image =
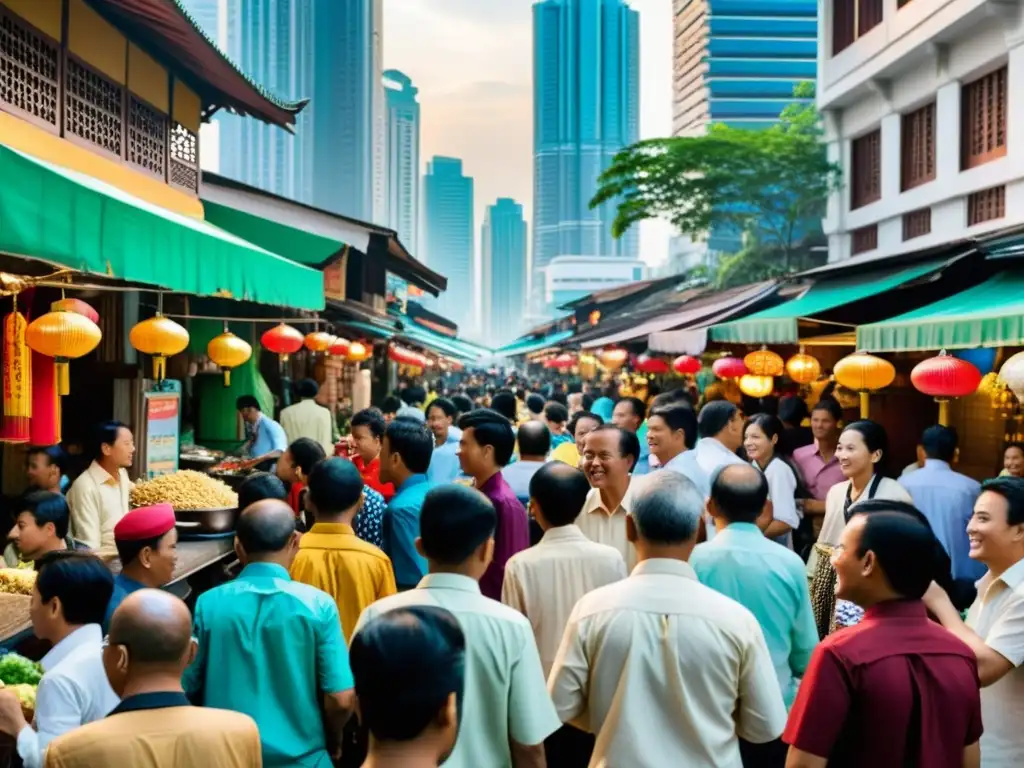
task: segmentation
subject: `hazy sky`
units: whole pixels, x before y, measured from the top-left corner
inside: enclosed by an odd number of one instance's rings
[[[477,241],[486,206],[499,197],[512,197],[526,206],[528,222],[532,199],[532,0],[384,0],[384,68],[396,68],[408,74],[419,89],[421,108],[421,158],[424,163],[435,154],[463,158],[465,173],[475,178]],[[671,0],[631,0],[641,19],[641,137],[666,136],[671,130],[671,75],[672,25]],[[641,251],[646,262],[660,262],[667,253],[668,228],[658,222],[642,228]]]

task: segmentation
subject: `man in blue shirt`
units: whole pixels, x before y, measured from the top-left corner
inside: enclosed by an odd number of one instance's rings
[[[435,484],[452,483],[461,473],[458,455],[458,448],[462,433],[453,423],[457,410],[454,404],[446,398],[436,398],[427,406],[426,413],[427,423],[434,437],[433,454],[426,474],[429,481]]]
[[[953,577],[958,580],[977,581],[985,574],[987,566],[969,556],[970,547],[966,529],[981,491],[981,485],[973,479],[952,470],[951,466],[956,456],[958,439],[955,430],[935,424],[924,431],[921,444],[925,457],[924,466],[899,478],[899,482],[910,494],[915,505],[924,515],[950,557]]]
[[[432,457],[434,440],[426,425],[409,419],[397,418],[388,425],[382,445],[380,460],[380,481],[386,483],[392,483],[396,491],[385,512],[383,530],[383,550],[392,559],[398,590],[414,589],[427,572],[427,561],[417,550],[415,543],[420,534],[420,514],[425,496],[433,485],[426,476]]]
[[[178,540],[174,510],[170,504],[163,503],[147,507],[132,510],[117,523],[114,529],[115,544],[121,564],[121,571],[114,577],[114,587],[103,624],[103,631],[107,631],[114,612],[124,599],[134,592],[144,588],[160,589],[172,581],[177,564],[177,546]]]
[[[288,448],[288,439],[282,426],[261,412],[259,401],[252,395],[243,395],[237,399],[236,406],[243,419],[247,439],[243,451],[257,464],[276,459]]]
[[[796,692],[796,681],[803,676],[818,638],[803,561],[793,551],[766,538],[755,523],[765,507],[769,491],[766,477],[754,467],[744,464],[723,466],[712,478],[708,508],[713,516],[727,524],[711,542],[697,546],[689,561],[702,583],[739,602],[754,614],[762,628],[785,702],[791,706]],[[784,762],[785,748],[779,741],[774,747],[764,744],[763,749],[780,749]]]
[[[198,640],[197,656],[182,678],[185,692],[196,704],[248,714],[259,727],[265,768],[332,765],[327,744],[338,744],[354,706],[353,681],[339,614],[334,600],[326,593],[290,578],[288,569],[299,547],[294,514],[286,502],[272,499],[256,502],[241,514],[236,529],[235,549],[244,567],[237,579],[202,594],[196,603],[193,634]]]

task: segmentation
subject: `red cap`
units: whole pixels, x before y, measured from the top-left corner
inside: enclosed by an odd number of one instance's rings
[[[156,538],[162,536],[175,527],[176,521],[173,507],[166,502],[152,506],[139,508],[131,511],[127,514],[115,525],[114,532],[115,540],[124,541],[138,541]]]

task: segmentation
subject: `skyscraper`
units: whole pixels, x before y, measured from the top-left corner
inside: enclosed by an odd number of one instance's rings
[[[388,70],[383,74],[387,109],[386,164],[387,210],[387,226],[397,231],[401,240],[414,255],[418,255],[420,188],[420,106],[417,99],[418,90],[407,75],[397,70]]]
[[[206,35],[218,45],[222,44],[219,35],[219,21],[221,0],[182,0],[182,4],[185,9],[199,25]]]
[[[525,304],[527,297],[527,225],[524,219],[522,205],[510,198],[499,198],[494,205],[487,207],[482,232],[482,297],[487,309],[483,313],[485,342],[495,347],[517,338],[522,330]]]
[[[270,126],[232,116],[221,117],[221,165],[224,175],[321,208],[364,220],[374,217],[374,199],[375,141],[383,155],[383,90],[380,67],[381,0],[227,0],[227,53],[246,73],[276,94],[290,99],[311,98],[311,105],[299,116],[294,136]]]
[[[636,258],[639,239],[635,229],[616,241],[610,233],[617,206],[613,202],[591,211],[589,204],[597,189],[597,180],[619,150],[639,139],[639,17],[626,0],[543,0],[534,5],[534,185],[533,278],[534,290],[542,281],[536,273],[560,255]]]
[[[462,159],[435,156],[428,164],[424,179],[425,253],[427,265],[448,277],[448,288],[433,305],[438,312],[459,325],[463,332],[472,332],[475,311],[474,238],[473,179],[463,175]]]

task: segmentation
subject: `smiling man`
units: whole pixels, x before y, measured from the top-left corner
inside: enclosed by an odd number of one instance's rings
[[[639,457],[640,445],[635,434],[615,425],[608,424],[597,427],[587,435],[583,460],[583,469],[591,486],[591,490],[577,522],[578,527],[590,540],[616,548],[622,555],[630,571],[637,562],[636,548],[626,537],[626,518],[631,510],[631,472]]]

